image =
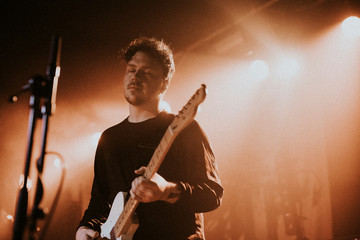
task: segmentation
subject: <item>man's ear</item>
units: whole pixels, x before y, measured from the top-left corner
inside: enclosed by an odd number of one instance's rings
[[[169,84],[169,80],[164,80],[162,84],[162,85],[161,93],[164,93],[168,88]]]

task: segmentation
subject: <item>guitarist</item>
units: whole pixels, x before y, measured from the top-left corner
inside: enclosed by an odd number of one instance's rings
[[[145,180],[142,176],[154,151],[175,115],[160,110],[159,104],[166,90],[175,71],[175,67],[171,50],[163,41],[152,38],[140,37],[131,42],[129,46],[123,51],[123,57],[126,63],[126,68],[124,78],[124,94],[129,106],[129,116],[118,124],[109,128],[103,132],[96,151],[94,167],[94,177],[90,201],[76,233],[76,240],[95,239],[100,235],[100,227],[106,220],[109,214],[113,200],[118,192],[127,192],[140,203],[136,209],[139,225],[132,239],[137,240],[166,240],[205,239],[203,212],[211,211],[219,207],[223,193],[214,156],[208,140],[198,123],[194,120],[176,137],[158,171],[150,180]]]

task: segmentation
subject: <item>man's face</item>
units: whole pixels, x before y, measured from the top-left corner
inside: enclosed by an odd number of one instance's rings
[[[127,64],[124,79],[124,91],[126,100],[131,104],[135,106],[139,106],[159,99],[162,92],[163,92],[164,76],[164,72],[160,64],[152,57],[148,54],[142,51],[138,51]]]

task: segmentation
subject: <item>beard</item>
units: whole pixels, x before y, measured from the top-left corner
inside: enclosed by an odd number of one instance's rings
[[[125,94],[125,98],[128,103],[135,106],[138,106],[142,105],[146,102],[148,102],[143,97],[135,96],[132,94]]]
[[[125,91],[125,98],[128,103],[134,106],[142,106],[147,105],[158,104],[161,99],[161,94],[157,93],[158,94],[153,94],[147,95],[146,93],[142,92]]]

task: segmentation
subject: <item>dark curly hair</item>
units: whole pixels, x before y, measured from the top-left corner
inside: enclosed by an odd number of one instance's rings
[[[126,48],[122,50],[122,58],[128,63],[131,59],[138,51],[142,51],[148,54],[157,60],[161,65],[164,71],[165,80],[169,82],[173,76],[175,72],[175,66],[172,52],[169,46],[163,40],[159,40],[153,37],[152,38],[146,37],[140,37],[133,40]]]

